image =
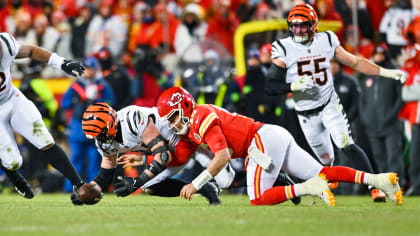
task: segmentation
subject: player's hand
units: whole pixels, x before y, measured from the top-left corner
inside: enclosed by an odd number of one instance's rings
[[[83,75],[85,69],[83,65],[80,62],[76,61],[68,60],[64,60],[63,64],[61,65],[61,69],[68,74],[77,77],[79,77]]]
[[[125,154],[119,157],[118,156],[117,163],[119,165],[123,165],[123,168],[128,167],[132,167],[141,165],[145,163],[146,157],[145,155],[139,154]]]
[[[83,203],[80,198],[77,187],[75,186],[73,186],[73,192],[70,197],[71,197],[71,200],[74,205],[83,205]]]
[[[122,197],[128,196],[130,194],[134,192],[141,187],[141,181],[140,181],[136,178],[126,177],[118,176],[117,178],[120,182],[115,183],[114,185],[115,189],[114,192],[117,196]]]
[[[396,69],[386,69],[381,67],[380,70],[380,76],[386,77],[389,78],[396,80],[399,80],[402,84],[405,83],[405,82],[407,78],[407,74],[404,72],[400,70]]]
[[[297,81],[292,83],[291,86],[291,90],[294,91],[301,91],[303,92],[307,90],[311,89],[315,86],[313,81],[312,76],[305,75],[305,76],[301,78]]]
[[[188,184],[186,185],[182,188],[182,189],[180,193],[180,197],[183,198],[190,200],[191,200],[192,195],[197,192],[197,190],[194,186],[193,184]]]

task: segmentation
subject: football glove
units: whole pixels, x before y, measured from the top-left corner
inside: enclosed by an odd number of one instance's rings
[[[381,67],[380,70],[380,76],[393,79],[395,80],[399,80],[402,84],[405,83],[407,76],[407,74],[400,70],[396,69],[386,69]]]
[[[141,180],[139,178],[135,178],[118,176],[117,178],[120,182],[115,183],[114,185],[115,189],[114,192],[117,196],[122,197],[128,196],[130,194],[134,192],[141,187],[143,181],[139,181]]]
[[[307,75],[301,78],[297,81],[292,83],[291,86],[291,91],[301,91],[303,92],[307,90],[311,89],[315,86],[313,80],[312,81],[312,76],[307,76]]]
[[[83,65],[80,62],[76,61],[68,60],[64,60],[63,64],[61,65],[61,69],[68,74],[72,76],[79,77],[83,75],[85,69]]]
[[[73,193],[71,195],[71,200],[74,205],[83,205],[83,203],[80,198],[77,187],[75,186],[73,186]]]

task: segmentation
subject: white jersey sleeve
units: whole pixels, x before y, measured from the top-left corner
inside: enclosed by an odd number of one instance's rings
[[[0,105],[5,103],[13,96],[19,91],[13,86],[12,81],[10,69],[13,62],[14,62],[15,58],[19,51],[19,46],[14,37],[7,33],[0,33],[0,44],[1,48],[0,59]]]
[[[11,57],[13,61],[19,51],[19,45],[14,37],[8,33],[0,33],[0,40],[2,44],[2,57],[5,55],[7,55],[7,57]]]

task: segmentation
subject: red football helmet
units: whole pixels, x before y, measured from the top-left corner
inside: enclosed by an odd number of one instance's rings
[[[317,30],[318,22],[318,17],[316,12],[311,5],[307,4],[299,4],[292,8],[288,16],[287,22],[289,30],[289,34],[295,42],[300,43],[306,43],[312,40]]]
[[[104,143],[112,141],[116,137],[116,133],[117,119],[116,111],[106,103],[102,102],[100,103],[96,103],[91,105],[87,108],[83,114],[82,124],[82,128],[87,138],[90,139],[96,138],[99,141]]]
[[[169,120],[172,116],[178,112],[182,127],[181,129],[176,129],[176,133],[180,135],[184,135],[188,132],[190,118],[192,114],[195,105],[195,101],[191,94],[183,88],[179,87],[173,87],[164,91],[159,97],[157,103],[158,112],[161,117],[165,120]]]

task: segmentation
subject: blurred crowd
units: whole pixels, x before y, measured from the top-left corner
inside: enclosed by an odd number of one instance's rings
[[[72,162],[87,181],[95,177],[99,169],[100,157],[91,141],[86,140],[81,129],[81,114],[87,106],[95,102],[105,101],[118,110],[128,105],[154,106],[161,91],[175,85],[182,86],[189,90],[199,104],[210,103],[254,118],[259,121],[281,125],[287,128],[306,151],[312,153],[305,140],[293,109],[294,105],[290,95],[274,97],[267,96],[264,91],[264,83],[268,68],[271,64],[271,42],[278,38],[287,37],[288,31],[284,30],[247,35],[244,40],[247,67],[246,76],[236,77],[233,59],[234,48],[233,35],[239,24],[250,21],[285,18],[295,4],[303,2],[311,4],[318,12],[319,20],[334,20],[342,22],[342,27],[336,32],[344,48],[350,52],[365,57],[386,68],[402,68],[410,75],[405,85],[398,82],[354,73],[352,69],[333,62],[332,67],[336,90],[347,113],[356,142],[367,152],[377,172],[396,171],[402,177],[401,182],[408,194],[420,195],[420,135],[417,105],[420,100],[420,59],[420,3],[415,0],[243,0],[203,0],[199,1],[181,0],[90,0],[0,0],[0,30],[14,35],[18,41],[43,47],[66,58],[81,60],[87,69],[84,76],[75,80],[65,94],[57,99],[40,78],[51,78],[64,77],[61,71],[46,67],[37,61],[17,60],[12,71],[13,78],[21,78],[20,89],[35,103],[55,136],[67,141]],[[55,191],[63,186],[63,180],[52,181],[48,176],[57,174],[45,168],[24,168],[31,165],[46,166],[33,159],[40,159],[36,149],[22,141],[23,154],[26,160],[23,171],[28,179],[39,179],[41,192]],[[338,191],[349,195],[358,191],[343,184]],[[352,162],[338,155],[337,163],[353,166]],[[200,171],[190,168],[185,171],[185,179]],[[238,175],[243,171],[239,162],[235,164]],[[71,184],[65,183],[65,191],[71,191]]]

